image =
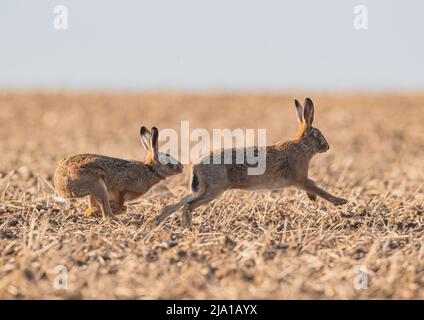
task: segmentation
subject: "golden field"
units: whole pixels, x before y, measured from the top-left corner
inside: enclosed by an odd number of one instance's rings
[[[267,142],[272,143],[294,137],[297,127],[293,98],[304,99],[305,95],[249,94],[203,94],[195,95],[171,93],[144,94],[68,93],[16,93],[2,92],[0,98],[0,299],[66,298],[107,299],[332,299],[377,298],[424,299],[424,95],[340,95],[312,96],[315,104],[315,125],[323,132],[331,146],[328,153],[317,155],[311,162],[310,175],[320,186],[334,194],[349,199],[348,204],[337,208],[322,200],[311,202],[304,192],[293,189],[253,192],[229,191],[212,203],[195,210],[192,231],[181,228],[180,214],[175,214],[159,227],[155,226],[155,218],[163,206],[174,202],[187,191],[188,170],[157,185],[141,198],[130,203],[128,211],[115,222],[105,222],[97,218],[85,218],[82,213],[88,207],[85,199],[62,202],[55,196],[52,179],[57,162],[66,155],[86,152],[142,160],[144,156],[138,134],[140,125],[179,129],[181,120],[190,120],[190,128],[267,128]],[[66,267],[68,288],[57,288],[58,271]],[[357,287],[358,278],[365,269],[368,282],[366,287]]]

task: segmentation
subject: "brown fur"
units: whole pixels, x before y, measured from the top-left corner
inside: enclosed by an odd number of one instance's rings
[[[93,154],[83,154],[66,157],[60,162],[55,172],[54,181],[56,189],[60,195],[66,198],[75,198],[89,196],[89,204],[90,208],[100,208],[104,218],[111,217],[115,214],[121,213],[126,210],[124,205],[125,201],[132,200],[146,193],[151,187],[167,177],[182,172],[183,167],[180,163],[172,164],[161,164],[158,160],[158,149],[157,144],[158,132],[156,128],[152,128],[152,133],[142,126],[140,133],[143,144],[147,152],[147,156],[145,161],[141,162],[133,160],[126,160]]]
[[[299,102],[295,100],[299,124],[299,130],[293,140],[266,147],[266,172],[261,175],[248,175],[248,163],[236,164],[235,157],[237,148],[232,150],[232,164],[217,164],[201,162],[192,166],[191,181],[192,193],[184,198],[178,203],[164,208],[157,220],[159,224],[173,212],[181,207],[184,207],[182,216],[184,225],[191,226],[191,212],[200,205],[210,202],[227,190],[232,189],[257,190],[264,189],[280,189],[285,187],[292,186],[305,190],[311,200],[316,200],[317,195],[337,205],[346,204],[346,200],[332,195],[317,186],[314,181],[308,178],[308,171],[311,158],[317,153],[324,152],[329,149],[328,144],[320,131],[312,127],[314,108],[312,101],[307,97],[304,110]],[[205,158],[211,159],[214,153],[212,153]]]

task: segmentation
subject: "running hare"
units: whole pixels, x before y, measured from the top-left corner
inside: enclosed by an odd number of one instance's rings
[[[54,180],[55,186],[60,195],[66,198],[71,198],[89,196],[89,209],[85,211],[84,215],[89,216],[95,213],[100,209],[104,219],[109,218],[126,210],[124,202],[138,197],[144,194],[154,185],[165,178],[182,172],[184,166],[167,154],[158,152],[158,129],[153,127],[151,133],[146,127],[141,127],[140,134],[142,144],[147,152],[147,156],[145,162],[131,161],[92,154],[82,154],[64,158],[59,164],[55,172]]]
[[[322,153],[328,150],[329,146],[322,133],[312,126],[314,115],[314,106],[311,98],[306,98],[304,110],[299,102],[295,99],[299,129],[293,140],[266,147],[266,172],[261,175],[247,175],[248,165],[246,161],[242,164],[235,164],[235,153],[236,149],[232,149],[233,164],[213,164],[213,151],[198,163],[192,166],[191,175],[191,194],[181,199],[179,203],[165,207],[157,219],[158,225],[173,212],[184,206],[182,217],[183,223],[186,227],[191,227],[191,212],[196,208],[215,199],[225,191],[231,189],[257,190],[262,189],[277,189],[289,186],[294,186],[306,191],[309,198],[315,202],[317,195],[336,205],[344,205],[347,200],[333,196],[316,185],[314,181],[308,178],[308,169],[311,158],[317,153]],[[258,148],[254,146],[255,152],[258,152]]]

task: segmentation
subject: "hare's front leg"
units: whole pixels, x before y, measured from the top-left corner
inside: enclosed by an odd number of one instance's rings
[[[84,216],[86,217],[90,217],[99,213],[101,209],[100,209],[99,205],[95,199],[93,195],[90,194],[88,199],[89,205],[89,207],[86,211],[85,209]]]
[[[91,191],[90,195],[92,195],[96,201],[100,206],[102,213],[103,219],[112,218],[114,218],[112,211],[110,206],[108,193],[106,183],[102,180],[98,180],[93,187]]]
[[[347,203],[347,199],[339,198],[334,196],[317,186],[315,182],[308,178],[304,185],[299,186],[304,189],[308,194],[309,197],[309,193],[310,194],[321,197],[332,203],[337,206],[342,205]]]

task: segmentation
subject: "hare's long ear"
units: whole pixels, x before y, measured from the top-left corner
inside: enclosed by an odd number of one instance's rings
[[[151,142],[151,149],[153,152],[156,159],[158,155],[158,140],[159,132],[157,128],[156,127],[152,127],[151,131],[152,135]]]
[[[299,101],[296,98],[295,101],[295,106],[297,113],[297,117],[299,125],[300,124],[304,121],[303,116],[303,108]]]
[[[145,127],[143,125],[140,129],[140,137],[142,144],[144,148],[147,152],[150,152],[151,144],[151,140],[152,136],[151,132]]]
[[[304,118],[306,123],[308,127],[311,127],[313,122],[314,116],[314,106],[312,101],[310,98],[306,98],[305,100],[304,107]]]

